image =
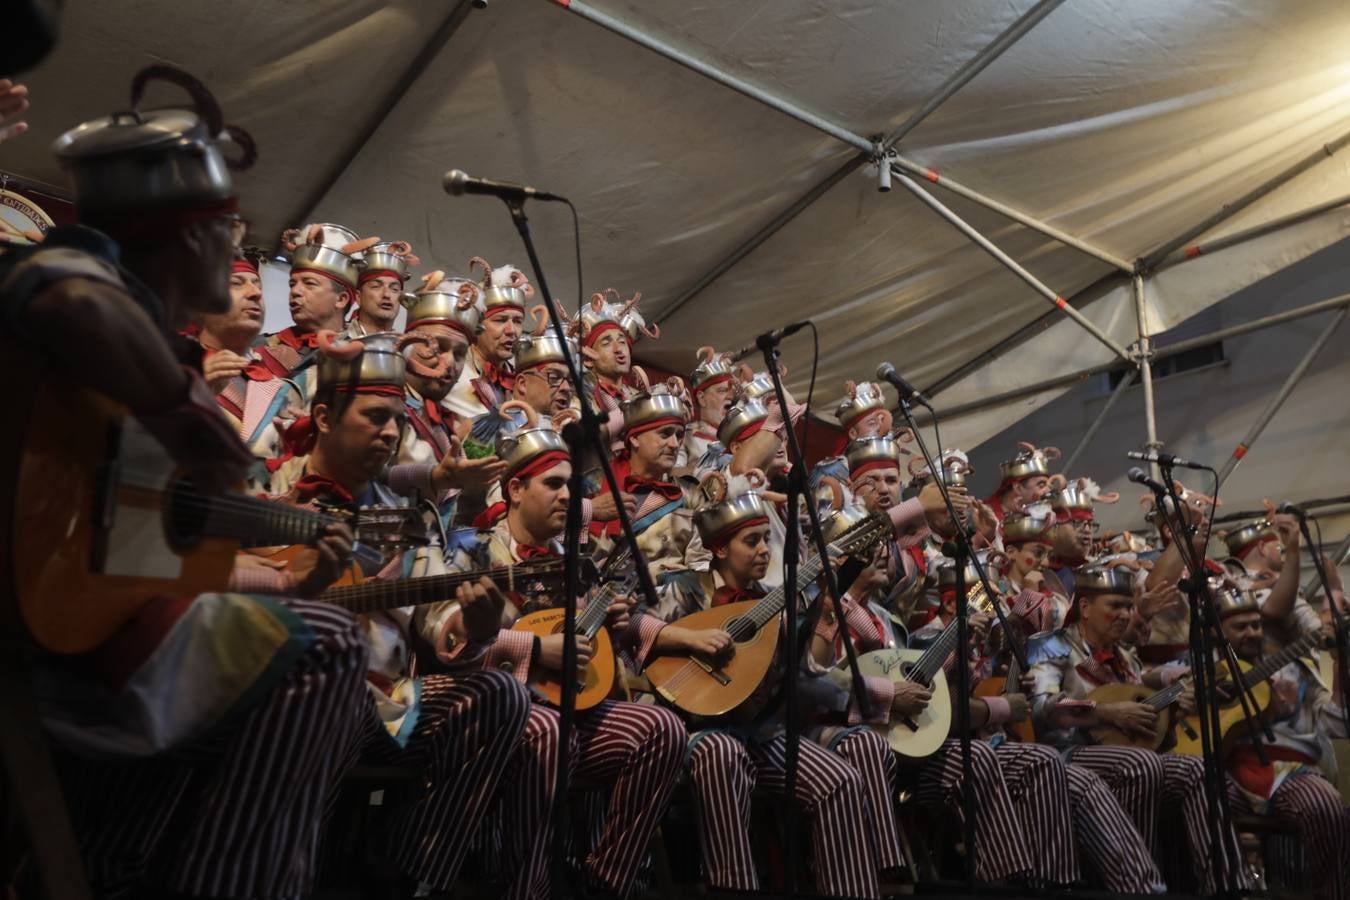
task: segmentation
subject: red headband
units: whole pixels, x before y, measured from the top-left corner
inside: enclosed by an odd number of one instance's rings
[[[87,220],[122,243],[143,239],[151,239],[200,221],[205,221],[237,213],[238,201],[236,196],[203,201],[187,206],[146,212],[133,215],[123,214],[104,222],[96,212],[87,216]]]
[[[476,335],[472,333],[466,324],[458,320],[443,318],[425,318],[406,324],[405,328],[405,332],[410,332],[418,326],[426,324],[437,324],[446,326],[457,330],[466,336],[471,344],[475,340]]]
[[[746,528],[758,525],[764,525],[768,523],[768,516],[762,516],[749,519],[737,523],[714,538],[714,539],[708,546],[710,550],[714,550],[723,546],[737,533]]]
[[[663,426],[667,424],[676,424],[682,426],[686,425],[685,420],[677,416],[671,415],[659,417],[650,421],[633,426],[627,430],[626,436],[634,436]]]
[[[259,269],[252,261],[247,258],[234,258],[232,265],[232,273],[250,273],[255,275],[259,275]]]
[[[357,287],[327,271],[314,267],[301,267],[292,267],[291,272],[292,275],[299,273],[308,272],[320,275],[328,279],[341,288],[343,293],[353,295]]]
[[[1094,520],[1094,510],[1079,508],[1076,507],[1067,509],[1057,508],[1055,512],[1056,524],[1063,524],[1072,521],[1090,521]]]
[[[708,379],[692,389],[691,396],[696,398],[701,392],[715,385],[732,380],[732,374],[719,374]]]
[[[752,423],[730,438],[729,443],[735,443],[739,441],[745,440],[759,432],[763,427],[765,420],[761,420]]]
[[[850,479],[856,479],[868,472],[876,469],[893,468],[899,470],[898,462],[890,460],[870,460],[859,465],[857,469],[850,469]]]
[[[592,347],[601,335],[606,331],[611,330],[617,330],[622,332],[627,336],[620,324],[612,320],[604,320],[598,324],[588,333],[583,342],[585,346]]]
[[[566,451],[558,449],[553,449],[542,453],[523,465],[509,477],[516,478],[528,478],[546,471],[563,462],[570,462],[570,454]]]
[[[524,312],[524,307],[517,304],[497,304],[487,308],[483,316],[484,320],[493,318],[498,314],[504,312]]]
[[[335,386],[335,390],[342,393],[367,394],[395,397],[404,397],[407,393],[402,385],[391,385],[387,384],[373,385],[358,384],[352,385],[342,384]]]
[[[385,276],[392,277],[401,283],[405,280],[405,277],[396,271],[389,269],[378,269],[374,270],[369,270],[361,273],[358,284],[363,285],[367,282],[375,278]]]

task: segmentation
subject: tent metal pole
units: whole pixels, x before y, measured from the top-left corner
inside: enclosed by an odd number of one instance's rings
[[[1322,301],[1236,325],[1180,342],[1152,350],[1152,361],[1156,362],[1191,349],[1317,314],[1350,306],[1350,292]],[[1127,367],[1117,360],[1111,361],[962,404],[944,408],[944,418],[950,418],[998,406],[1061,387],[1072,387],[1084,382],[1093,376],[1107,372],[1126,371],[1134,365]]]
[[[740,244],[671,302],[654,320],[663,325],[691,299],[696,296],[808,208],[835,185],[873,159],[869,153],[859,153],[851,158]],[[1063,0],[1040,0],[951,76],[922,106],[884,140],[883,149],[887,152],[942,104],[1001,55],[1058,6],[1062,4]]]
[[[1192,244],[1177,250],[1159,263],[1157,269],[1163,270],[1203,255],[1211,254],[1299,223],[1350,203],[1350,196],[1342,196],[1305,209],[1211,241]]]
[[[1071,306],[1064,299],[1009,256],[975,228],[966,222],[901,171],[896,171],[894,176],[908,190],[926,205],[1039,293],[1120,358],[1133,362],[1127,350]]]
[[[893,167],[938,185],[964,198],[993,211],[1079,251],[1105,262],[1121,272],[1132,274],[1135,270],[1134,264],[1093,244],[1076,237],[942,175],[934,168],[922,165],[902,155],[892,156]]]
[[[350,130],[351,138],[325,175],[297,206],[285,221],[299,226],[311,220],[312,214],[376,133],[404,96],[432,63],[472,10],[471,0],[459,0],[448,13],[382,97],[370,119],[358,127]]]
[[[1042,20],[1062,4],[1063,0],[1041,0],[1029,9],[993,40],[949,77],[923,104],[900,125],[886,136],[883,142],[885,149],[890,150],[939,107],[1011,47]]]
[[[725,72],[673,45],[632,26],[582,0],[549,0],[558,6],[739,93],[756,100],[865,153],[869,159],[880,158],[884,149],[881,144],[868,139],[732,74]],[[903,156],[889,156],[893,164],[942,186],[955,193],[1078,250],[1102,260],[1125,272],[1133,272],[1135,265],[950,179],[941,178],[936,171]]]
[[[1144,279],[1142,275],[1137,274],[1132,277],[1132,288],[1138,333],[1138,356],[1137,361],[1140,378],[1143,389],[1145,420],[1147,439],[1143,449],[1156,452],[1161,450],[1163,445],[1158,439],[1152,367],[1153,351],[1151,338],[1147,322]],[[1150,473],[1155,480],[1162,477],[1157,463],[1150,463]]]
[[[1063,472],[1067,473],[1072,470],[1074,465],[1083,452],[1089,445],[1117,402],[1131,385],[1131,376],[1126,372],[1080,439],[1075,447],[1060,468]]]
[[[1220,486],[1228,478],[1249,451],[1251,446],[1285,402],[1314,360],[1343,321],[1350,309],[1342,307],[1318,336],[1299,363],[1286,379],[1279,391],[1238,445],[1219,473]]]
[[[1212,215],[1142,258],[1137,266],[1140,271],[1151,271],[1175,251],[1185,246],[1193,240],[1332,155],[1350,143],[1350,132],[1324,145],[1229,204],[1225,205]]]

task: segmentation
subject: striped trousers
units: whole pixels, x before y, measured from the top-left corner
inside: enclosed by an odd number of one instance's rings
[[[1299,827],[1298,846],[1290,847],[1297,860],[1279,859],[1276,863],[1294,875],[1300,865],[1306,865],[1307,880],[1319,900],[1350,900],[1350,812],[1335,787],[1323,777],[1314,773],[1303,773],[1286,778],[1272,795],[1269,815],[1279,820]],[[1248,811],[1250,807],[1246,798],[1233,786],[1230,790],[1230,798],[1235,810]]]
[[[976,878],[985,883],[999,882],[1016,876],[1032,876],[1037,867],[1024,839],[1022,818],[1018,816],[994,748],[986,742],[974,739],[970,742],[974,792],[980,804],[975,812],[976,850]],[[956,739],[947,739],[937,752],[920,762],[917,799],[931,810],[952,815],[959,821],[964,821],[962,802],[963,769],[960,742]]]
[[[350,760],[369,706],[365,683],[366,647],[351,615],[331,604],[287,599],[313,629],[315,640],[284,678],[246,714],[197,746],[137,762],[105,762],[65,757],[61,761],[64,786],[91,882],[100,896],[145,896],[157,889],[218,898],[296,898],[310,895],[326,799]]]
[[[371,710],[372,733],[364,755],[371,760],[421,766],[425,775],[420,795],[412,805],[394,810],[390,829],[394,859],[406,875],[440,890],[449,890],[457,877],[478,826],[487,813],[514,749],[518,746],[531,707],[528,693],[511,675],[494,669],[462,675],[431,675],[420,678],[420,706],[417,723],[405,747],[397,748]]]
[[[609,805],[597,839],[584,861],[585,874],[594,887],[626,896],[632,888],[652,836],[666,810],[680,771],[680,761],[686,738],[683,722],[672,712],[655,706],[606,700],[594,709],[577,714],[573,728],[570,779],[576,789],[608,787]],[[510,881],[506,897],[516,900],[548,897],[550,889],[550,863],[553,831],[551,810],[556,788],[556,763],[559,740],[559,715],[553,708],[532,704],[519,747],[510,757],[502,787],[499,823],[501,835],[500,863]]]
[[[900,832],[895,809],[896,780],[898,769],[898,762],[886,739],[869,727],[860,727],[845,732],[832,741],[829,748],[847,761],[858,773],[862,779],[867,818],[866,823],[878,872],[900,868],[906,863],[900,846]]]
[[[1095,772],[1106,782],[1134,823],[1143,841],[1157,856],[1157,822],[1162,819],[1181,827],[1194,871],[1203,873],[1203,890],[1207,893],[1244,887],[1247,881],[1240,865],[1232,871],[1222,865],[1211,844],[1208,809],[1204,790],[1203,763],[1200,758],[1175,754],[1162,754],[1130,747],[1097,745],[1074,748],[1070,758],[1072,763]],[[1228,858],[1240,859],[1236,838],[1231,829],[1223,838],[1228,845]]]
[[[713,887],[737,890],[758,890],[759,884],[750,845],[751,794],[757,785],[780,795],[786,790],[786,738],[748,744],[726,732],[708,731],[692,737],[689,755],[689,773],[700,813],[699,837],[707,879]],[[801,740],[795,796],[812,823],[812,859],[815,884],[819,893],[836,896],[879,897],[875,864],[864,824],[865,808],[863,776],[845,760],[809,740]]]
[[[1030,882],[1035,887],[1069,886],[1079,879],[1079,870],[1074,841],[1070,838],[1072,817],[1065,764],[1055,749],[1039,744],[1002,742],[995,751],[1009,795],[1021,826],[1020,830],[1031,861]]]
[[[1076,764],[1066,766],[1066,777],[1074,835],[1089,883],[1115,893],[1163,893],[1167,889],[1148,846],[1142,839],[1135,825],[1104,780],[1091,770]]]

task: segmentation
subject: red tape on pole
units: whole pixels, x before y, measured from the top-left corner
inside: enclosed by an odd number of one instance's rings
[[[1243,443],[1239,443],[1233,453],[1233,458],[1237,460],[1244,458],[1250,448]]]

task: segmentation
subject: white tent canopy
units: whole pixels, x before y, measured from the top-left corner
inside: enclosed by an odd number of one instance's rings
[[[662,340],[638,346],[637,356],[685,372],[701,343],[735,348],[772,326],[810,317],[820,326],[819,408],[831,406],[846,379],[864,379],[885,359],[923,387],[941,381],[940,404],[952,405],[1106,362],[1113,352],[927,207],[898,181],[889,195],[877,192],[877,167],[858,158],[875,139],[903,128],[898,172],[933,169],[940,181],[925,188],[1125,348],[1139,336],[1129,268],[1182,236],[1202,244],[1350,195],[1350,151],[1334,153],[1350,130],[1350,8],[1343,0],[1009,0],[916,0],[887,4],[858,0],[572,2],[494,0],[482,11],[462,3],[249,1],[226,7],[139,2],[67,4],[62,45],[28,80],[35,105],[30,136],[0,148],[0,168],[59,184],[47,144],[67,125],[126,105],[130,75],[151,60],[183,65],[213,87],[231,120],[254,133],[262,160],[239,184],[259,242],[304,221],[333,221],[413,245],[429,266],[462,271],[469,256],[524,262],[506,212],[494,200],[445,197],[439,179],[448,167],[533,184],[570,197],[581,214],[586,293],[609,286],[644,293],[643,311],[662,325]],[[1336,206],[1283,229],[1144,277],[1144,328],[1154,334],[1347,234],[1350,210]],[[538,204],[531,211],[554,293],[571,304],[577,295],[570,218],[561,206]],[[1060,392],[948,421],[948,444],[975,445]],[[949,180],[1089,247],[1086,253],[939,185]],[[1303,172],[1198,236],[1192,230],[1302,161]],[[1050,312],[1049,326],[989,364],[944,380]],[[791,388],[802,394],[811,365],[808,338],[785,345]],[[819,196],[732,266],[718,265],[805,197]],[[858,163],[826,190],[812,190],[851,160]],[[967,84],[956,79],[988,62]]]

